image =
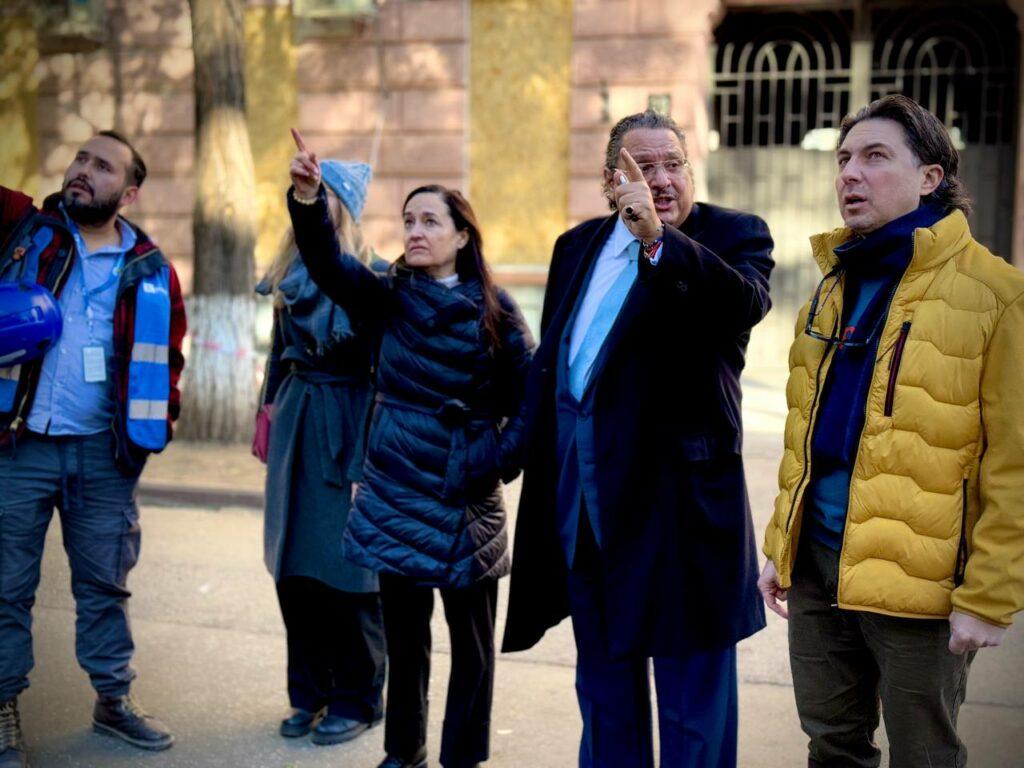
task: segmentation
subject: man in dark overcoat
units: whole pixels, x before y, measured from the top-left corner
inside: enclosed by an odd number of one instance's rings
[[[737,701],[735,643],[764,627],[764,613],[756,586],[757,560],[741,456],[740,376],[750,329],[768,313],[772,239],[765,223],[756,216],[693,201],[693,179],[682,132],[671,118],[649,110],[623,119],[611,130],[604,170],[605,191],[614,214],[582,223],[560,236],[554,247],[542,313],[541,338],[528,381],[525,473],[516,531],[505,652],[531,648],[547,630],[571,613],[578,652],[577,689],[583,721],[580,767],[653,767],[648,659],[652,659],[657,688],[662,766],[735,766]]]

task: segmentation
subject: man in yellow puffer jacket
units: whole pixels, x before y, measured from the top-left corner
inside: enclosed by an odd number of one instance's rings
[[[965,765],[966,750],[956,733],[957,710],[964,697],[968,670],[977,648],[999,645],[1014,615],[1024,604],[1024,275],[973,240],[965,216],[971,204],[958,176],[959,157],[941,121],[908,98],[890,95],[845,118],[840,130],[836,190],[845,228],[812,238],[813,253],[825,276],[811,300],[800,312],[790,356],[785,451],[779,473],[780,490],[765,538],[766,565],[758,584],[769,608],[789,620],[790,657],[800,723],[809,737],[809,766],[879,766],[881,756],[873,740],[881,703],[889,738],[891,767]]]

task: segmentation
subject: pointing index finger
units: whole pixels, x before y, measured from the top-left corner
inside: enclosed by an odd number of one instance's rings
[[[292,127],[290,130],[294,141],[299,151],[308,153],[308,150],[300,133],[296,128]]]
[[[630,182],[641,182],[645,180],[643,173],[639,166],[628,151],[624,147],[620,149],[620,159]]]

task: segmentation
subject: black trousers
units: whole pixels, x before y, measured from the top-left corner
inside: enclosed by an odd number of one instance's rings
[[[294,576],[281,579],[277,584],[277,593],[287,633],[289,699],[292,706],[312,712],[326,707],[329,714],[366,722],[380,720],[386,655],[379,593],[346,593],[312,578]]]
[[[497,580],[487,580],[467,588],[440,590],[450,634],[451,666],[439,762],[446,768],[464,768],[486,760],[489,755],[490,716],[493,692],[494,668],[494,634],[497,593]],[[385,749],[388,755],[408,759],[426,742],[431,644],[430,621],[433,608],[433,590],[403,576],[381,573],[380,582],[388,649],[389,670],[385,734]]]

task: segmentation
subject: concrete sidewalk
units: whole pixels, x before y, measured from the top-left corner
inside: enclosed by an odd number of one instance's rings
[[[176,442],[149,463],[140,485],[143,534],[142,558],[130,581],[139,678],[134,689],[143,704],[173,727],[179,741],[165,753],[145,753],[89,731],[92,692],[74,657],[74,609],[58,524],[51,526],[35,614],[36,671],[20,703],[34,768],[102,768],[131,765],[158,768],[317,768],[324,766],[374,767],[381,758],[383,731],[379,727],[351,744],[320,748],[303,739],[286,741],[276,736],[276,724],[286,709],[284,635],[271,580],[262,566],[262,467],[244,448]],[[528,653],[498,656],[490,768],[570,768],[575,765],[580,726],[573,685],[575,653],[570,625],[565,621]],[[770,614],[768,628],[739,645],[741,765],[756,768],[790,768],[806,764],[805,740],[796,717],[788,665],[785,622]],[[1014,629],[1003,648],[978,654],[960,724],[971,753],[971,768],[1000,768],[1024,765],[1024,636]],[[781,447],[781,414],[777,388],[747,385],[745,411],[749,428],[744,455],[757,529],[762,532],[770,514]],[[435,645],[428,747],[435,767],[449,661],[447,632],[440,609],[433,619]],[[503,629],[508,583],[503,579],[499,594],[498,633]],[[505,496],[514,518],[519,483],[507,487]],[[680,593],[680,610],[686,610],[684,593]]]

